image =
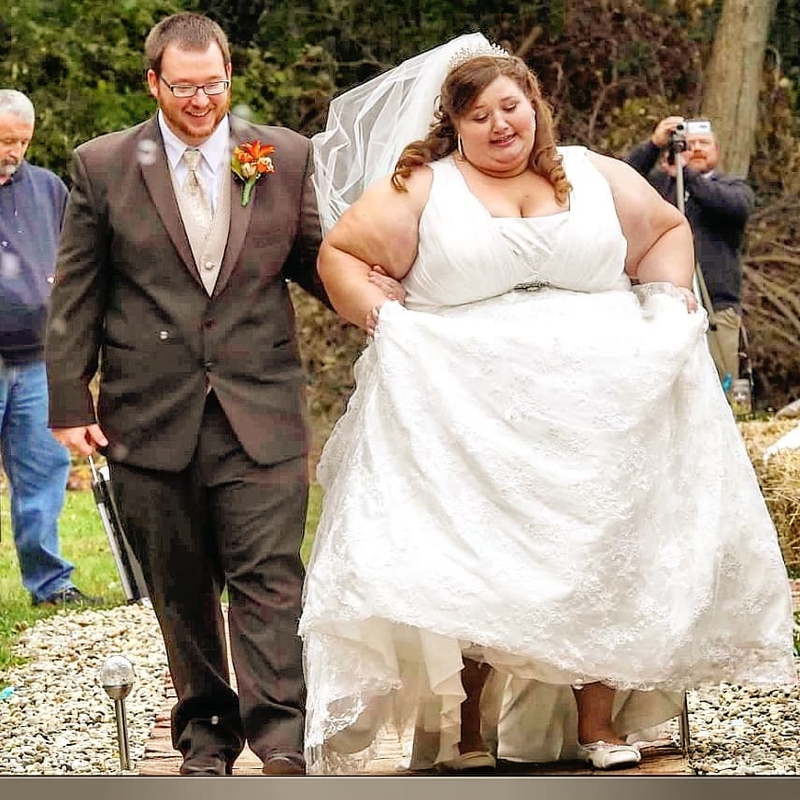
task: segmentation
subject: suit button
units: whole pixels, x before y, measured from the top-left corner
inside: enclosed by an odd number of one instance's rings
[[[207,261],[203,263],[203,266],[205,270],[210,271],[216,268],[216,264],[211,261]]]
[[[169,332],[165,330],[161,330],[158,334],[158,338],[163,341],[167,340],[169,337]]]

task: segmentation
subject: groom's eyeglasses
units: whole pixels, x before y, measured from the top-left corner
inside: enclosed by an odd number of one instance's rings
[[[230,84],[230,80],[220,80],[200,85],[188,84],[170,84],[164,79],[162,75],[158,75],[159,79],[166,85],[175,97],[184,99],[192,97],[196,94],[198,90],[202,89],[207,96],[212,96],[224,93],[228,88]]]

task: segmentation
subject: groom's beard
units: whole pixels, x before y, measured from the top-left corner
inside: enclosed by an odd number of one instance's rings
[[[199,142],[211,136],[230,109],[230,101],[231,93],[229,89],[225,95],[212,96],[210,107],[211,115],[201,122],[195,120],[181,108],[176,105],[168,95],[164,94],[164,102],[159,101],[159,107],[170,128],[185,142]]]

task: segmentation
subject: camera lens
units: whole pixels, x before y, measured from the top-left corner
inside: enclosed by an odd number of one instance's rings
[[[684,132],[685,127],[684,123],[681,122],[676,125],[676,131],[680,132]]]

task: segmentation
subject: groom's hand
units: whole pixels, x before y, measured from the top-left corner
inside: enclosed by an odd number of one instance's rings
[[[371,283],[383,291],[388,300],[395,300],[404,305],[407,292],[401,283],[390,277],[378,264],[371,268],[368,278]]]

